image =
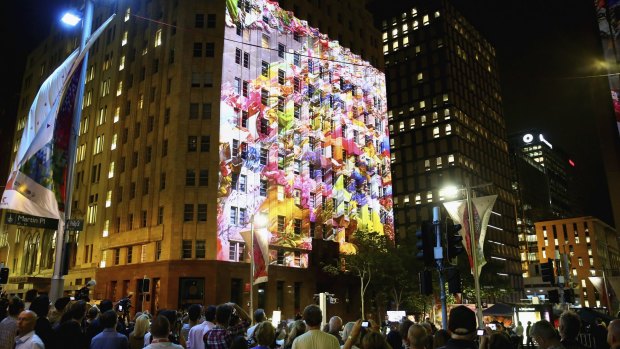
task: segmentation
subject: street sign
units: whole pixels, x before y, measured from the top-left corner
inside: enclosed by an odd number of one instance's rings
[[[40,217],[23,214],[15,213],[7,213],[5,220],[6,224],[37,228],[56,230],[58,227],[58,220],[44,217]]]
[[[83,230],[84,222],[83,220],[75,219],[69,219],[71,220],[67,220],[66,227],[67,230],[72,231],[81,231]]]

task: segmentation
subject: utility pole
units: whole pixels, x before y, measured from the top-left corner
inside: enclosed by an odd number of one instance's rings
[[[441,243],[441,238],[440,207],[433,207],[433,225],[435,233],[436,243],[434,249],[434,258],[436,263],[439,276],[440,296],[442,312],[442,328],[446,329],[448,328],[447,323],[448,318],[447,313],[446,294],[444,278],[443,253],[443,249]]]

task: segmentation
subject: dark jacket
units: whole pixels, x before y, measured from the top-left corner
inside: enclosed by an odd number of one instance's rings
[[[44,344],[46,348],[53,349],[54,343],[54,338],[55,336],[54,331],[48,318],[45,317],[41,317],[37,319],[35,326],[35,333],[40,337]]]
[[[441,349],[477,349],[479,348],[479,344],[477,342],[464,340],[454,339],[453,340],[452,338],[447,341],[446,345],[440,348]]]

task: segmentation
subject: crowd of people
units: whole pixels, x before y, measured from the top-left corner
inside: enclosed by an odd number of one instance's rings
[[[59,299],[51,305],[46,295],[39,295],[24,302],[18,297],[0,299],[0,349],[244,349],[248,348],[265,349],[508,349],[538,348],[543,349],[620,349],[620,320],[611,321],[606,329],[605,338],[588,347],[578,341],[581,325],[579,317],[570,310],[560,316],[558,329],[545,320],[528,324],[525,330],[520,322],[514,329],[504,328],[501,323],[478,330],[475,313],[465,306],[457,306],[450,311],[447,329],[437,329],[428,319],[416,323],[404,318],[401,322],[379,324],[371,320],[344,323],[340,317],[333,315],[322,329],[323,313],[317,305],[309,305],[294,319],[273,325],[262,309],[255,310],[252,318],[237,304],[227,303],[216,306],[192,305],[184,312],[162,309],[154,316],[148,313],[137,312],[130,322],[125,312],[109,300],[104,300],[94,307],[83,300],[72,301],[67,297]]]

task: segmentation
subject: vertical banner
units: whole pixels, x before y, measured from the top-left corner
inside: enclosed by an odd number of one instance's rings
[[[245,248],[251,248],[252,244],[252,234],[254,239],[253,244],[253,251],[250,251],[249,257],[253,260],[254,266],[253,277],[251,281],[254,285],[268,281],[269,240],[269,232],[264,228],[254,230],[254,234],[250,231],[246,231],[240,232],[243,238],[247,247]]]
[[[603,53],[604,58],[607,64],[607,69],[609,74],[608,78],[612,100],[618,131],[620,134],[620,78],[616,72],[617,65],[620,60],[620,18],[617,17],[620,12],[620,1],[616,0],[594,0],[594,2],[599,29],[599,33],[602,45]]]
[[[472,212],[471,216],[474,222],[470,222],[470,217],[466,200],[460,200],[449,202],[445,202],[444,206],[451,218],[456,223],[461,224],[463,228],[460,233],[463,238],[463,243],[468,255],[472,274],[474,271],[474,263],[471,248],[472,238],[475,239],[477,266],[477,275],[480,275],[482,267],[486,264],[486,260],[484,256],[484,244],[487,226],[493,206],[498,195],[491,195],[482,197],[472,198],[471,203]],[[471,228],[473,223],[473,235]]]

